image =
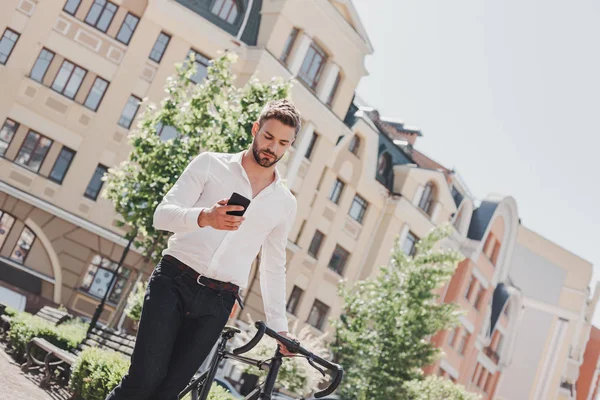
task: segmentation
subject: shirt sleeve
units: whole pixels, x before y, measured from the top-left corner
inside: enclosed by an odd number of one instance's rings
[[[208,153],[204,152],[193,159],[185,169],[174,185],[167,193],[154,212],[153,221],[154,228],[175,233],[191,231],[197,229],[201,229],[197,222],[197,219],[200,213],[206,207],[194,207],[203,191],[209,175],[209,170],[211,157]]]
[[[293,206],[286,219],[280,222],[268,235],[262,247],[260,270],[260,277],[261,289],[263,297],[263,304],[266,316],[268,326],[277,332],[283,331],[288,332],[288,322],[286,314],[286,251],[288,236],[295,219],[297,208],[297,204],[294,197]]]

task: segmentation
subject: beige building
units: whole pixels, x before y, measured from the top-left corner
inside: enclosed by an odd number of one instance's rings
[[[521,399],[503,390],[524,377],[513,371],[523,338],[522,322],[541,307],[557,318],[535,338],[544,338],[544,347],[531,361],[537,399],[545,398],[574,380],[589,331],[589,318],[597,297],[588,301],[589,265],[520,226],[515,199],[494,195],[477,202],[457,174],[435,162],[414,148],[421,132],[354,101],[354,90],[367,72],[363,62],[374,50],[350,0],[59,0],[4,0],[0,6],[0,227],[0,301],[22,309],[35,310],[45,304],[64,304],[73,311],[90,317],[114,274],[115,265],[125,245],[111,203],[101,197],[103,171],[125,159],[130,149],[126,140],[139,112],[138,99],[160,102],[166,78],[174,74],[174,65],[193,53],[198,71],[192,80],[202,81],[209,61],[225,49],[240,55],[235,69],[240,85],[254,75],[263,81],[275,76],[297,79],[291,95],[304,117],[302,132],[279,168],[298,201],[298,215],[288,241],[288,311],[291,322],[297,319],[313,327],[316,334],[330,330],[327,320],[338,316],[342,308],[336,287],[341,278],[351,282],[371,276],[379,265],[387,264],[397,236],[405,253],[412,254],[416,242],[438,224],[450,222],[456,227],[448,244],[466,255],[452,281],[439,293],[445,301],[457,302],[467,311],[456,331],[439,333],[433,340],[447,355],[427,370],[461,383],[488,398]],[[517,279],[527,266],[517,266],[529,252],[545,256],[564,279],[552,281],[556,296],[550,302],[527,292]],[[151,272],[134,248],[112,288],[102,321],[115,317],[115,305],[138,275]],[[263,317],[256,265],[250,274],[245,309],[256,319]],[[569,343],[555,352],[556,343]]]

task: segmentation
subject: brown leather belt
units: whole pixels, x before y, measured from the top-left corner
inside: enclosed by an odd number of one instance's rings
[[[239,294],[239,286],[229,282],[224,282],[204,276],[174,257],[169,255],[164,255],[163,258],[171,264],[176,266],[179,270],[184,271],[184,274],[190,277],[199,284],[207,287],[220,293],[223,292],[228,292],[233,294],[242,309],[244,308],[243,303]]]

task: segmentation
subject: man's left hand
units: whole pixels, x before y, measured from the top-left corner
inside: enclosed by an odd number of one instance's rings
[[[295,353],[290,352],[287,348],[287,347],[282,344],[282,343],[278,341],[278,343],[280,347],[280,351],[284,357],[291,357],[295,355]],[[277,332],[281,335],[292,340],[295,339],[287,332],[283,331],[281,332]]]

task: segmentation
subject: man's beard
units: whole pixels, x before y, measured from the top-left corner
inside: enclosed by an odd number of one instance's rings
[[[282,157],[277,158],[276,155],[268,151],[264,151],[259,150],[255,142],[254,142],[252,146],[252,152],[255,159],[258,164],[266,168],[270,167],[278,162]],[[269,158],[264,155],[265,152],[274,158]]]

